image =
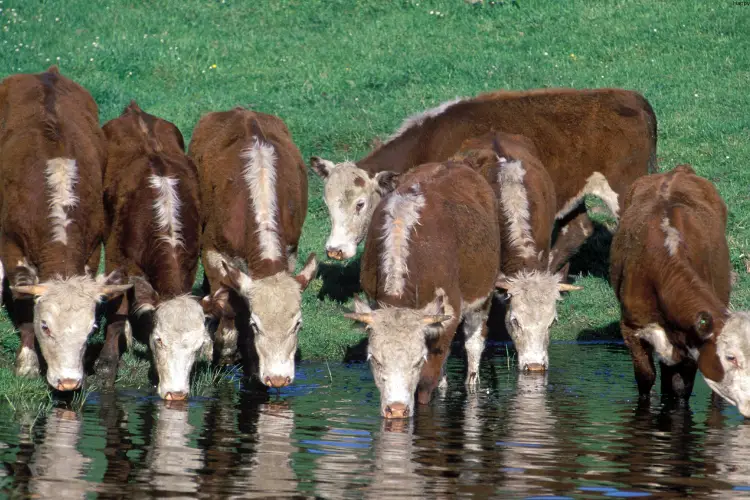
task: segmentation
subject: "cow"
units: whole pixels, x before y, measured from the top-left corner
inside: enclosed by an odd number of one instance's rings
[[[565,282],[567,275],[567,263],[561,272],[554,273],[550,268],[551,243],[556,214],[555,187],[551,178],[541,161],[536,147],[528,138],[518,135],[491,132],[465,141],[453,159],[465,161],[483,176],[494,190],[497,201],[497,215],[501,237],[501,254],[500,272],[495,286],[503,293],[507,302],[505,324],[517,350],[517,367],[523,371],[545,371],[548,367],[549,328],[556,318],[556,304],[561,299],[560,292],[581,289]]]
[[[105,243],[105,267],[108,272],[123,269],[134,287],[132,293],[108,304],[105,343],[98,361],[99,372],[108,375],[108,382],[113,382],[119,359],[120,338],[141,325],[150,346],[158,378],[157,394],[168,400],[179,400],[187,397],[189,390],[189,376],[197,356],[206,351],[211,352],[212,344],[204,324],[204,311],[198,300],[190,295],[197,269],[200,250],[200,189],[197,168],[185,153],[183,136],[174,124],[145,112],[133,100],[119,117],[107,122],[103,128],[108,141],[108,154],[104,185],[104,202],[106,214]]]
[[[220,321],[215,336],[215,358],[231,359],[237,351],[238,335],[251,340],[255,350],[248,349],[245,357],[246,375],[256,374],[264,385],[278,389],[293,382],[298,333],[301,326],[301,294],[315,275],[318,266],[314,254],[310,255],[301,271],[294,277],[298,244],[307,208],[307,173],[304,163],[287,127],[279,117],[236,107],[230,111],[207,113],[197,125],[188,150],[199,168],[204,206],[202,259],[209,293],[203,300],[204,312]]]
[[[40,362],[35,346],[35,338],[46,366],[46,380],[54,388],[63,392],[78,389],[84,381],[84,354],[89,336],[96,328],[96,307],[101,300],[121,295],[131,286],[118,283],[118,275],[94,278],[99,264],[104,226],[104,213],[102,195],[103,170],[106,157],[106,141],[98,120],[98,109],[91,95],[81,86],[64,76],[53,66],[41,74],[15,74],[0,82],[0,245],[0,259],[4,264],[13,295],[11,308],[14,322],[20,331],[21,345],[16,355],[15,371],[18,376],[37,376],[40,372]]]
[[[358,245],[364,238],[375,206],[392,185],[393,176],[423,163],[444,161],[454,155],[465,140],[494,131],[524,135],[533,143],[556,188],[556,217],[562,228],[568,228],[555,242],[550,269],[555,271],[561,268],[593,232],[594,227],[586,212],[583,200],[589,194],[599,196],[616,218],[620,213],[622,198],[635,178],[656,170],[656,117],[648,101],[636,92],[617,89],[576,90],[572,89],[543,89],[518,92],[500,91],[448,102],[407,119],[391,138],[358,162],[336,164],[318,157],[311,157],[310,166],[325,182],[324,199],[331,217],[332,229],[326,243],[328,257],[340,260],[352,258]]]
[[[643,177],[634,183],[625,200],[625,209],[611,248],[610,280],[621,306],[620,326],[623,338],[631,354],[640,397],[647,398],[655,381],[654,353],[661,367],[662,395],[689,398],[697,369],[701,371],[709,387],[740,410],[744,416],[750,417],[750,313],[728,311],[731,286],[730,263],[726,236],[727,208],[713,184],[695,173],[690,165],[680,165],[669,172]]]
[[[374,310],[364,301],[355,300],[355,312],[345,316],[365,324],[369,333],[368,356],[376,384],[381,392],[380,403],[382,417],[388,418],[406,418],[413,415],[415,390],[420,404],[428,404],[435,387],[445,385],[444,364],[459,322],[463,319],[468,367],[466,381],[470,389],[479,384],[479,364],[486,337],[486,323],[500,260],[500,240],[494,193],[485,180],[468,166],[453,161],[421,165],[406,174],[396,189],[381,201],[374,211],[361,262],[360,284],[367,296],[382,307]]]

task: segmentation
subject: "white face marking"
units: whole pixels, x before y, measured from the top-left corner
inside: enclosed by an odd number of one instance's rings
[[[617,193],[612,190],[604,175],[599,172],[594,172],[587,180],[583,188],[574,198],[570,199],[556,215],[556,219],[562,219],[575,209],[581,203],[585,196],[590,194],[599,198],[605,203],[612,214],[615,218],[619,218],[619,206]]]
[[[506,326],[517,350],[519,370],[533,369],[537,364],[545,369],[549,366],[548,359],[549,329],[556,318],[556,305],[560,297],[559,286],[562,277],[558,274],[552,274],[548,272],[530,271],[523,270],[515,275],[506,279],[510,298],[506,315]]]
[[[670,256],[674,256],[677,255],[678,249],[681,241],[681,237],[679,231],[671,225],[669,219],[666,217],[664,217],[661,224],[661,229],[665,232],[665,237],[664,246],[668,251]]]
[[[281,258],[281,245],[278,235],[278,212],[276,186],[276,164],[277,156],[273,146],[254,137],[252,146],[244,150],[240,156],[246,162],[243,168],[243,176],[249,191],[255,217],[262,257],[271,260],[277,260]]]
[[[422,125],[427,119],[436,117],[444,113],[449,108],[467,99],[465,98],[457,98],[453,100],[445,102],[436,107],[424,111],[411,116],[405,120],[396,132],[389,137],[385,144],[386,144],[398,138],[412,128]]]
[[[669,340],[664,329],[659,324],[652,323],[635,333],[637,337],[647,342],[652,346],[657,357],[668,366],[672,366],[680,361],[675,355],[674,348],[672,344]]]
[[[165,242],[174,248],[183,243],[181,234],[182,224],[180,218],[180,212],[181,202],[177,188],[180,179],[164,176],[150,175],[149,182],[151,188],[155,190],[156,194],[153,204],[154,220],[157,231],[164,233],[163,235],[159,236],[159,240]]]
[[[384,251],[381,256],[381,264],[385,279],[384,289],[387,294],[401,297],[403,293],[408,272],[407,263],[410,251],[409,246],[410,234],[415,225],[419,225],[420,212],[426,203],[417,183],[405,193],[393,192],[387,199],[384,209],[385,214],[383,228]]]
[[[154,316],[154,327],[149,341],[159,379],[158,392],[160,397],[165,398],[170,392],[175,399],[180,399],[178,395],[186,396],[189,392],[189,377],[197,355],[211,343],[205,328],[203,310],[198,301],[188,296],[179,296],[161,303],[156,309]]]
[[[51,224],[52,242],[59,242],[66,246],[68,241],[67,226],[72,222],[68,216],[68,211],[77,205],[78,201],[74,188],[78,181],[77,165],[74,159],[56,158],[46,161],[46,181],[49,200],[49,217]]]
[[[508,223],[508,244],[518,252],[522,258],[531,258],[535,253],[535,243],[532,237],[529,221],[530,213],[526,187],[523,182],[526,172],[521,161],[506,162],[501,159],[498,166],[498,181],[501,190],[500,201],[503,212]]]
[[[709,387],[730,403],[738,407],[739,412],[746,418],[750,418],[750,312],[735,312],[730,315],[721,332],[716,338],[716,355],[724,371],[724,376],[722,380],[717,382],[704,377]]]

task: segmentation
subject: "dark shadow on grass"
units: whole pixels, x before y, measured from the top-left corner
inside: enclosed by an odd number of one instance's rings
[[[589,237],[581,248],[570,260],[570,274],[574,275],[583,274],[588,274],[602,278],[609,282],[609,255],[613,234],[604,226],[600,224],[594,223],[594,233]]]
[[[322,279],[323,284],[318,294],[318,299],[322,300],[326,298],[342,303],[346,302],[355,295],[360,292],[360,260],[356,259],[343,264],[339,264],[323,262],[319,264],[318,273],[318,277]]]
[[[613,322],[601,328],[589,329],[585,329],[579,332],[576,338],[577,341],[608,340],[622,340],[619,322]]]

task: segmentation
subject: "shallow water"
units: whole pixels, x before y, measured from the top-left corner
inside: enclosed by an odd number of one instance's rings
[[[713,407],[709,390],[701,378],[688,408],[661,403],[656,395],[649,404],[639,404],[627,350],[618,344],[553,344],[550,349],[552,370],[545,376],[518,376],[506,357],[505,346],[495,346],[495,355],[483,361],[481,391],[468,395],[462,386],[462,360],[449,361],[450,388],[408,422],[385,422],[378,417],[378,395],[367,364],[335,365],[302,363],[293,387],[271,396],[224,387],[211,398],[191,399],[188,404],[168,405],[142,392],[93,395],[80,413],[58,409],[37,418],[0,411],[0,491],[41,497],[72,498],[95,495],[102,497],[296,497],[359,498],[477,496],[507,498],[546,498],[671,497],[731,498],[750,494],[750,427],[733,407]]]

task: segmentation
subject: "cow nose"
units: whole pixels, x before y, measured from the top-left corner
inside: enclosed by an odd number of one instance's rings
[[[165,400],[172,401],[182,401],[186,399],[187,397],[187,392],[171,391],[167,392],[165,396]]]
[[[336,260],[343,260],[343,251],[340,249],[332,247],[328,247],[326,248],[327,256],[330,258]]]
[[[60,391],[73,391],[78,389],[81,385],[81,379],[73,379],[67,378],[69,379],[58,379],[56,388]]]
[[[524,366],[524,371],[531,372],[543,372],[547,369],[546,368],[545,364],[539,363],[529,363]]]
[[[265,379],[265,383],[268,387],[277,388],[281,388],[291,384],[291,377],[287,376],[267,376]]]
[[[402,403],[393,403],[386,406],[384,412],[384,416],[386,419],[401,418],[409,418],[409,407]]]

